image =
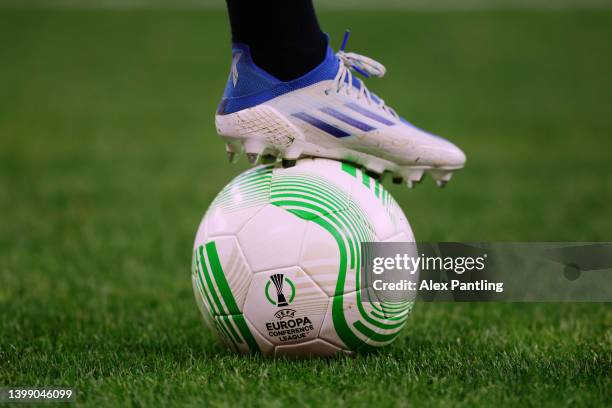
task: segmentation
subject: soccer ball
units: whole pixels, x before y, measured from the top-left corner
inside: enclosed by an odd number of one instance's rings
[[[390,343],[397,337],[412,309],[412,300],[388,303],[374,299],[360,287],[361,242],[415,242],[408,220],[396,202],[380,183],[352,165],[327,159],[303,159],[290,169],[271,165],[255,167],[236,177],[217,196],[203,218],[195,239],[192,267],[192,280],[196,301],[206,322],[230,348],[242,353],[255,352],[277,356],[327,356],[342,352],[349,353],[372,350]]]

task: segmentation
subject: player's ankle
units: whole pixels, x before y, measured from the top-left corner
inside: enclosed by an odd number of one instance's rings
[[[249,46],[252,58],[255,64],[271,75],[283,81],[289,81],[298,78],[311,71],[324,60],[327,49],[327,38],[320,28],[314,10],[311,0],[277,1],[258,2],[252,1],[228,0],[228,7],[231,25],[233,42],[245,44]]]

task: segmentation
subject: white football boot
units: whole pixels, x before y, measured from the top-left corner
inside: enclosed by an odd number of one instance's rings
[[[386,172],[391,173],[396,184],[405,181],[410,188],[421,180],[425,172],[429,172],[440,188],[449,181],[454,171],[462,168],[466,160],[465,154],[451,142],[417,128],[401,117],[381,99],[367,90],[362,81],[352,74],[353,70],[367,77],[371,75],[381,77],[385,74],[385,66],[360,54],[344,52],[348,33],[340,50],[336,55],[329,46],[324,61],[314,69],[300,78],[286,82],[281,81],[256,66],[251,57],[248,46],[234,43],[231,71],[215,120],[218,133],[225,141],[229,159],[233,162],[237,153],[245,152],[250,163],[269,162],[282,159],[284,166],[292,166],[299,157],[310,156],[329,158],[350,162],[364,167],[370,175],[377,177]]]

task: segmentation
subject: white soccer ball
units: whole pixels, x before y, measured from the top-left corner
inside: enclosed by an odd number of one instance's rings
[[[362,242],[415,242],[412,230],[400,207],[380,183],[351,165],[327,159],[302,159],[293,167],[259,166],[244,172],[229,183],[214,200],[200,224],[195,241],[192,268],[192,282],[197,303],[207,323],[230,348],[243,353],[254,352],[277,356],[326,356],[341,352],[368,351],[391,343],[399,333],[412,310],[413,302],[409,299],[402,302],[385,303],[363,294],[359,276]]]

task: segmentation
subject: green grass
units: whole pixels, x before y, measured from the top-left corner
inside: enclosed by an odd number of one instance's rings
[[[193,299],[189,275],[192,242],[198,222],[217,191],[246,165],[228,166],[214,130],[213,114],[227,75],[229,63],[229,29],[223,12],[189,11],[4,11],[0,11],[0,324],[0,386],[75,386],[82,405],[200,405],[322,406],[375,404],[385,406],[509,405],[520,406],[611,406],[612,307],[602,304],[419,304],[400,339],[379,354],[352,358],[291,362],[230,355],[205,331]],[[390,187],[408,215],[418,240],[507,241],[603,241],[612,239],[612,52],[612,12],[469,12],[454,13],[362,12],[322,13],[321,22],[337,44],[345,27],[353,28],[350,48],[385,62],[389,77],[367,83],[410,121],[455,140],[468,153],[468,167],[442,192],[428,179],[414,191]]]

